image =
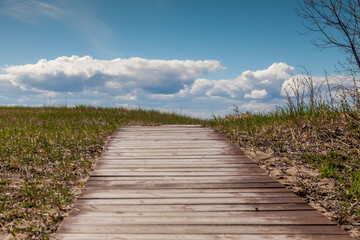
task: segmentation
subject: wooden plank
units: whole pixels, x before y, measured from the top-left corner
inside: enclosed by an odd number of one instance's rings
[[[180,164],[175,162],[173,164],[167,163],[169,164],[159,163],[161,164],[147,163],[134,164],[128,163],[123,163],[120,161],[108,161],[106,162],[101,162],[97,164],[97,167],[102,169],[113,168],[127,169],[130,168],[142,168],[147,169],[145,168],[160,169],[185,168],[218,168],[216,167],[223,168],[236,168],[247,169],[261,173],[261,172],[265,172],[263,170],[258,168],[258,165],[254,164],[236,164],[228,163],[230,164],[222,163],[215,163],[207,165],[203,164],[185,163]]]
[[[228,159],[218,160],[214,159],[210,160],[204,159],[180,159],[176,158],[176,161],[171,161],[168,159],[160,159],[162,158],[154,159],[149,158],[147,159],[135,159],[126,158],[122,159],[110,158],[104,158],[106,157],[100,159],[106,161],[105,165],[114,164],[118,165],[123,164],[130,164],[128,165],[135,164],[140,164],[145,166],[154,164],[155,165],[161,164],[164,165],[177,165],[182,164],[182,166],[196,165],[203,164],[203,166],[206,166],[211,165],[211,167],[220,165],[231,164],[253,164],[248,166],[249,167],[254,167],[254,162],[251,162],[251,160],[234,160]],[[100,166],[103,163],[99,163]]]
[[[239,183],[246,184],[246,182],[241,182],[238,180],[228,180],[206,179],[193,179],[177,180],[173,180],[169,183],[169,181],[167,180],[138,180],[135,176],[133,180],[112,181],[100,182],[102,181],[90,182],[87,186],[87,187],[92,186],[101,186],[106,187],[121,188],[122,185],[127,184],[179,184],[231,184],[235,184]],[[262,182],[258,180],[258,182],[260,182],[261,183]]]
[[[149,149],[144,149],[134,148],[138,146],[133,146],[132,145],[133,149],[124,149],[120,148],[116,149],[106,148],[108,149],[104,152],[107,153],[128,152],[128,153],[135,152],[140,152],[149,153],[154,152],[157,154],[168,152],[181,152],[186,153],[191,156],[194,151],[194,155],[201,155],[201,154],[206,155],[213,155],[219,152],[223,153],[225,155],[243,155],[243,153],[240,149],[236,148],[226,148],[226,147],[215,149],[211,149],[207,150],[206,148],[192,149],[188,149],[184,150],[182,149],[178,149],[170,150],[172,149],[161,151],[153,151]],[[196,154],[196,153],[200,153],[200,154]]]
[[[101,185],[105,187],[115,187],[123,185],[123,184],[238,184],[238,183],[247,184],[245,181],[245,183],[235,179],[233,180],[219,180],[215,178],[211,179],[201,179],[200,177],[192,179],[178,180],[173,180],[169,183],[169,181],[167,180],[150,180],[152,179],[146,180],[140,180],[136,178],[135,176],[133,180],[108,181],[104,182],[102,181],[92,181],[88,183],[87,187],[90,186],[101,186]],[[129,178],[131,177],[126,177]]]
[[[242,182],[246,184],[249,182],[247,181],[241,181],[244,180],[249,179],[249,175],[247,175],[242,176],[239,174],[240,175],[230,176],[193,176],[189,177],[175,176],[138,176],[134,177],[132,176],[96,176],[90,177],[92,178],[88,180],[88,184],[94,181],[102,181],[100,182],[110,181],[116,183],[118,183],[118,181],[123,181],[136,180],[140,181],[147,180],[155,180],[168,181],[168,183],[171,183],[171,181],[182,180],[211,180],[218,181],[216,180],[224,181],[224,183],[231,183],[232,180],[238,181],[240,183]],[[277,183],[275,179],[269,178],[273,183]],[[250,179],[251,183],[254,183],[254,178]],[[283,185],[279,185],[277,186],[281,186]]]
[[[111,143],[117,143],[122,145],[131,144],[135,144],[138,146],[149,146],[149,144],[157,144],[155,143],[164,144],[181,144],[179,145],[187,144],[185,145],[194,144],[195,140],[197,144],[217,144],[219,141],[219,139],[195,139],[189,140],[181,139],[177,139],[173,138],[175,139],[156,139],[152,140],[148,139],[146,141],[139,139],[135,140],[127,139],[129,140],[123,139],[112,139],[108,141]]]
[[[212,164],[254,164],[253,160],[247,159],[243,159],[221,158],[188,158],[178,157],[174,156],[172,161],[167,157],[156,157],[150,158],[152,157],[144,158],[146,157],[138,158],[131,158],[127,157],[123,158],[119,157],[107,157],[103,156],[100,160],[106,161],[110,163],[114,163],[116,162],[120,163],[139,164],[147,163],[158,164],[177,164],[181,163],[188,164],[205,164],[203,165]]]
[[[170,156],[164,156],[158,155],[154,156],[152,153],[152,155],[132,157],[130,156],[125,157],[123,156],[117,156],[116,154],[104,153],[101,159],[106,159],[110,160],[112,159],[116,159],[120,161],[128,159],[129,160],[165,160],[172,161],[172,163],[175,159],[181,161],[198,161],[202,160],[223,161],[227,160],[230,161],[236,161],[240,163],[246,162],[250,163],[254,163],[253,161],[248,158],[244,155],[205,155],[207,154],[200,155],[194,156],[196,155],[192,155]]]
[[[162,133],[154,134],[140,134],[142,133],[136,134],[114,134],[113,137],[114,140],[123,139],[131,140],[136,139],[136,140],[141,139],[151,139],[155,140],[164,139],[203,139],[207,140],[208,139],[224,139],[224,137],[223,136],[212,133],[183,133],[178,132],[170,135],[166,135]]]
[[[168,168],[164,167],[150,167],[146,168],[136,167],[125,167],[117,165],[110,165],[106,166],[102,166],[101,165],[102,169],[98,171],[109,172],[113,171],[122,172],[161,172],[159,171],[168,172],[217,172],[217,169],[215,164],[214,167],[210,168],[205,168],[197,167],[195,168],[190,166],[186,168],[182,168],[178,167],[177,168],[169,167]],[[249,175],[254,175],[256,176],[265,175],[264,171],[262,171],[257,168],[239,168],[239,169],[228,167],[218,167],[219,171],[226,172],[235,172],[239,173],[240,176]]]
[[[195,124],[189,124],[185,125],[181,124],[162,124],[164,125],[154,126],[146,126],[138,125],[128,126],[125,128],[120,128],[115,131],[129,130],[132,129],[151,130],[157,130],[166,128],[175,129],[193,128],[198,128],[203,129],[201,125]],[[210,128],[209,130],[211,130]]]
[[[146,127],[136,126],[117,129],[108,142],[104,151],[83,192],[78,198],[70,215],[63,221],[53,239],[142,239],[146,240],[199,239],[315,239],[351,239],[345,232],[308,205],[304,201],[275,180],[267,176],[265,172],[242,152],[240,148],[234,145],[216,130],[203,128],[197,125],[188,126],[178,125],[168,126]]]
[[[128,141],[144,141],[142,142],[151,141],[167,141],[178,141],[176,142],[182,141],[186,141],[190,142],[191,141],[213,141],[224,140],[224,138],[215,136],[213,137],[205,137],[207,136],[199,137],[191,137],[193,138],[187,137],[176,137],[178,136],[166,137],[156,138],[155,136],[153,137],[147,137],[143,136],[143,137],[134,138],[116,137],[115,136],[114,140],[120,140],[125,139]]]
[[[216,163],[241,164],[255,164],[252,160],[244,158],[240,158],[226,157],[224,156],[216,158],[217,157],[199,157],[197,158],[193,157],[189,157],[181,156],[183,157],[175,156],[171,157],[173,158],[157,156],[149,157],[141,157],[133,158],[129,157],[109,156],[104,155],[100,159],[111,163],[117,162],[120,163],[137,163],[170,164],[177,164],[181,163],[188,164],[198,164],[200,163],[205,165],[213,163],[218,164]]]
[[[105,175],[118,176],[238,176],[241,172],[236,171],[234,172],[228,172],[230,171],[222,172],[205,172],[196,171],[187,172],[189,171],[167,172],[162,171],[154,172],[122,172],[114,170],[108,169],[110,170],[104,170],[106,169],[100,170],[99,168],[99,170],[92,171],[91,176]],[[256,180],[253,181],[260,182],[265,182],[270,181],[268,175],[266,176],[257,176]],[[274,180],[271,181],[272,183]]]
[[[224,212],[228,211],[233,212],[244,211],[248,212],[259,211],[268,211],[277,213],[283,211],[306,211],[304,210],[312,211],[316,211],[304,202],[296,203],[279,203],[275,204],[271,203],[267,203],[225,204],[173,204],[169,205],[165,204],[127,204],[111,203],[113,204],[105,203],[93,203],[89,204],[84,201],[79,201],[75,206],[75,212],[79,209],[86,209],[86,211],[112,211],[110,212],[119,211],[142,211],[140,212],[154,211],[158,212],[163,211],[167,212],[170,211],[195,211],[199,212],[206,211],[215,211],[215,212],[219,211]]]
[[[176,148],[176,147],[185,148],[194,147],[194,142],[190,141],[186,143],[182,141],[173,142],[147,142],[145,145],[143,142],[135,141],[130,142],[130,141],[127,142],[119,140],[114,140],[110,139],[107,144],[107,149],[111,147],[115,146],[120,149],[126,148],[130,149],[135,148],[153,148],[151,147],[160,148],[167,148],[165,147]],[[232,146],[228,144],[230,143],[223,143],[213,142],[209,143],[208,141],[205,142],[197,141],[196,146],[198,148],[207,148],[210,143],[212,147],[217,148],[227,147]]]
[[[289,234],[281,235],[266,235],[262,234],[250,235],[224,234],[205,234],[207,235],[201,234],[106,234],[98,234],[60,234],[58,239],[70,240],[87,240],[110,239],[133,240],[180,240],[221,240],[267,240],[271,239],[278,240],[286,240],[290,239],[297,240],[345,240],[350,238],[344,235],[312,235],[293,235]]]
[[[300,198],[295,196],[293,197],[288,197],[284,198],[280,197],[260,197],[254,198],[256,197],[242,198],[179,198],[173,199],[169,198],[157,199],[133,199],[111,198],[93,198],[89,199],[81,196],[76,200],[83,204],[170,204],[230,204],[243,204],[250,203],[255,204],[270,203],[274,204],[285,203],[303,203],[304,201]]]
[[[116,189],[119,195],[120,194],[127,194],[125,193],[134,194],[139,194],[137,193],[146,194],[163,194],[170,193],[168,194],[179,193],[283,193],[294,194],[290,192],[289,191],[289,190],[285,188],[254,188],[238,189],[240,188],[232,189],[198,189],[194,188],[196,189],[156,189],[158,190],[152,189],[143,189],[139,190],[135,189]],[[88,181],[92,183],[92,180]],[[86,185],[85,189],[88,187]]]
[[[96,218],[100,217],[109,218],[135,217],[190,217],[194,218],[199,217],[206,217],[210,218],[215,217],[226,217],[249,218],[257,217],[270,218],[274,218],[274,211],[266,211],[262,212],[258,211],[244,212],[231,212],[229,211],[225,212],[201,211],[203,212],[191,211],[182,211],[166,212],[162,211],[158,212],[150,211],[152,212],[132,211],[102,212],[98,211],[94,212],[94,211],[84,213],[79,211],[71,214],[70,217],[77,216],[92,218]],[[317,211],[279,211],[276,217],[288,217],[292,218],[297,217],[320,217],[324,216]]]
[[[150,137],[155,136],[164,137],[185,136],[193,137],[204,136],[209,136],[211,137],[216,136],[224,138],[224,136],[218,132],[216,131],[201,131],[200,128],[197,132],[192,129],[188,129],[190,130],[186,130],[180,131],[181,130],[173,131],[166,130],[160,131],[152,131],[150,135],[148,131],[144,131],[124,132],[115,132],[112,137],[121,137],[134,136],[132,135],[139,136],[143,136]],[[172,134],[166,134],[168,133],[174,133]]]
[[[154,211],[158,212],[162,211],[167,212],[172,211],[179,211],[184,212],[189,211],[204,212],[202,211],[225,212],[229,212],[247,211],[251,212],[258,211],[269,211],[277,214],[283,211],[293,211],[295,215],[297,211],[316,211],[304,202],[291,204],[289,203],[265,204],[267,203],[257,204],[215,204],[217,205],[209,204],[174,204],[170,205],[162,204],[158,204],[154,205],[150,204],[143,204],[139,205],[135,204],[88,204],[81,202],[81,204],[75,204],[75,211],[79,210],[85,212],[101,211],[103,212],[110,211],[108,212],[125,211],[133,211],[150,212]]]
[[[251,183],[253,184],[246,183],[242,184],[230,183],[197,183],[196,188],[193,183],[170,183],[172,184],[164,183],[147,183],[135,182],[127,183],[109,184],[105,183],[103,186],[99,185],[95,183],[89,183],[84,189],[98,189],[98,190],[102,189],[106,190],[121,189],[132,190],[130,189],[139,190],[143,190],[147,189],[156,190],[163,189],[168,190],[166,189],[189,190],[194,190],[199,189],[197,190],[208,189],[214,190],[223,189],[230,189],[237,188],[242,190],[257,189],[280,189],[279,185],[274,185],[278,183],[269,183],[265,184],[257,183],[259,184]]]
[[[291,192],[271,193],[191,193],[187,192],[183,193],[167,193],[169,192],[161,193],[160,192],[154,193],[128,193],[124,194],[124,191],[117,191],[116,189],[108,190],[92,190],[88,188],[84,193],[81,198],[106,198],[127,199],[131,199],[156,198],[160,199],[161,198],[167,199],[168,198],[248,198],[253,197],[257,198],[264,197],[292,197],[297,196]]]
[[[239,151],[233,152],[227,151],[222,152],[210,153],[205,151],[201,152],[193,152],[195,153],[189,152],[159,152],[155,154],[143,152],[118,152],[112,151],[114,152],[106,152],[105,151],[104,156],[125,157],[134,157],[138,158],[150,156],[155,157],[171,157],[176,156],[180,157],[184,156],[184,158],[188,157],[200,156],[205,157],[212,156],[212,158],[222,158],[227,155],[231,156],[233,160],[234,159],[234,155],[245,155]]]
[[[126,217],[105,217],[97,216],[91,218],[81,214],[74,216],[69,216],[66,221],[70,223],[85,224],[89,226],[96,225],[98,226],[103,225],[138,225],[138,224],[155,225],[214,225],[218,224],[223,225],[292,225],[296,224],[299,225],[332,225],[336,226],[336,223],[332,222],[323,216],[319,217],[309,216],[292,216],[280,217],[276,216],[270,217],[264,217],[260,216],[256,217],[248,217],[244,218],[228,216],[224,217],[218,217],[214,216],[210,217],[206,216],[188,217],[182,217],[172,216],[168,217],[158,216],[153,216],[145,217],[147,216],[138,217],[140,216]]]
[[[230,189],[237,188],[241,189],[266,188],[283,188],[283,185],[282,185],[276,182],[272,183],[218,183],[199,183],[195,184],[191,183],[185,184],[187,183],[163,183],[165,184],[159,183],[147,184],[143,183],[139,184],[118,184],[119,189]]]
[[[120,167],[117,167],[108,169],[110,168],[97,169],[93,171],[94,174],[103,173],[105,174],[108,173],[115,176],[115,173],[126,174],[152,174],[152,173],[161,175],[172,174],[180,175],[185,173],[186,175],[195,173],[194,174],[198,176],[205,175],[212,175],[212,176],[225,174],[226,175],[231,175],[231,173],[236,173],[232,175],[238,176],[242,174],[251,173],[253,174],[258,172],[251,169],[235,168],[218,168],[218,172],[216,168],[168,168],[170,169],[165,168],[161,169],[162,168],[130,168],[124,169]],[[257,178],[271,179],[267,175],[265,176],[259,174],[251,178],[259,177]]]
[[[102,166],[102,169],[97,171],[98,172],[109,172],[113,171],[120,172],[132,172],[130,173],[137,172],[187,172],[234,172],[242,174],[243,173],[253,173],[251,174],[262,172],[257,169],[254,170],[245,168],[241,168],[229,167],[225,168],[217,167],[208,168],[203,167],[193,168],[187,167],[189,168],[179,168],[181,167],[173,168],[161,168],[157,167],[157,168],[152,167],[144,168],[135,168],[137,167],[129,168],[122,168],[121,166],[117,166],[111,165],[114,167],[110,168],[106,168]],[[257,174],[260,175],[262,174]]]
[[[192,129],[185,130],[183,129],[174,130],[166,129],[168,130],[153,131],[152,130],[150,135],[149,133],[151,132],[147,131],[123,131],[119,132],[115,131],[113,135],[113,137],[119,137],[132,135],[149,136],[156,136],[158,135],[162,137],[170,137],[175,136],[175,134],[166,134],[169,133],[176,133],[176,136],[178,135],[191,136],[200,136],[204,135],[217,136],[224,138],[222,134],[217,131],[209,131],[201,129],[196,130]],[[148,134],[143,134],[146,133]]]

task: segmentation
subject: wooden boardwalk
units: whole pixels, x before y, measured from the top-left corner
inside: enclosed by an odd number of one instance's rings
[[[127,127],[118,129],[109,140],[105,151],[87,183],[84,191],[78,199],[72,212],[62,223],[53,238],[58,239],[80,239],[169,240],[176,239],[183,240],[244,239],[248,240],[259,239],[314,239],[339,240],[352,239],[348,234],[308,205],[299,197],[292,193],[272,178],[268,176],[234,144],[216,131],[198,126],[168,125],[157,127]]]

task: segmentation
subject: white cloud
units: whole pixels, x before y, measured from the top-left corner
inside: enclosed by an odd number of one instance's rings
[[[264,97],[268,96],[268,94],[266,90],[264,89],[260,90],[253,90],[252,89],[251,94],[245,94],[245,96],[243,97],[248,98],[257,99],[266,98]]]
[[[53,60],[41,60],[34,64],[11,66],[5,66],[0,74],[0,104],[19,104],[36,105],[50,103],[58,105],[69,104],[67,105],[85,104],[101,106],[121,106],[151,108],[186,113],[196,116],[209,117],[213,115],[230,113],[233,105],[238,105],[241,111],[267,111],[276,105],[281,105],[285,97],[285,89],[289,89],[292,77],[301,77],[294,74],[296,69],[284,63],[275,63],[265,69],[256,71],[245,71],[234,78],[216,80],[203,78],[206,74],[212,71],[224,69],[218,61],[212,60],[197,61],[189,60],[153,60],[138,58],[103,60],[94,59],[89,56],[81,57],[74,56],[70,57],[60,57]],[[342,76],[329,76],[331,87],[341,80],[346,84],[350,84],[352,79],[346,79]],[[316,85],[323,81],[324,77],[314,75],[313,79]]]
[[[185,84],[192,84],[196,77],[203,75],[218,69],[223,69],[218,61],[212,60],[197,61],[187,60],[183,61],[179,60],[151,60],[134,57],[127,59],[100,60],[94,59],[89,56],[82,57],[76,56],[70,57],[59,57],[53,60],[48,60],[42,59],[35,64],[31,64],[15,66],[9,66],[2,69],[16,86],[26,89],[41,90],[61,92],[81,92],[86,91],[105,92],[114,95],[139,89],[145,92],[156,93],[173,93],[177,92],[183,88]]]
[[[280,96],[282,84],[286,81],[291,78],[295,71],[293,67],[283,63],[274,63],[266,69],[253,72],[251,71],[245,71],[240,75],[233,79],[213,80],[201,79],[197,79],[192,86],[188,87],[185,91],[189,94],[207,97],[225,97],[233,99],[256,98],[264,98],[269,96],[276,97]]]

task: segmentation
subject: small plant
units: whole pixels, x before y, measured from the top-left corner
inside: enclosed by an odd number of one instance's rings
[[[356,196],[360,196],[360,171],[356,172],[354,172],[351,177],[351,181],[346,191],[347,196],[350,197]]]
[[[326,162],[327,163],[322,163],[319,169],[321,178],[322,177],[333,177],[337,176],[338,170],[338,166],[335,164],[330,163]]]

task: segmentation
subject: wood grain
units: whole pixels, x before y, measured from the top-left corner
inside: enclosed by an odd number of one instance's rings
[[[216,130],[194,125],[165,125],[156,127],[144,126],[134,126],[117,129],[109,140],[96,168],[91,174],[84,190],[76,202],[71,214],[64,219],[53,239],[79,239],[169,240],[176,239],[186,240],[239,239],[253,240],[262,239],[300,239],[318,239],[339,240],[352,239],[349,235],[282,185],[269,176],[237,147]]]

